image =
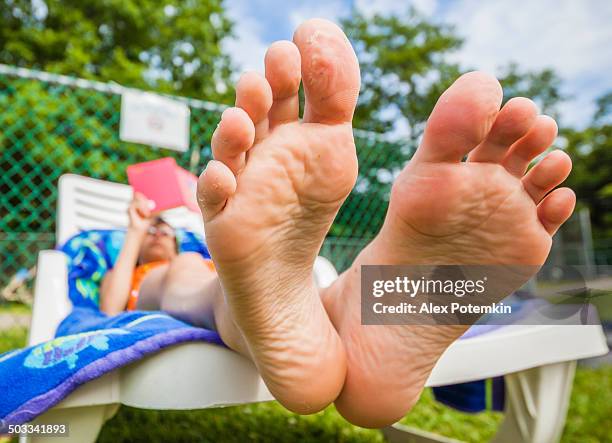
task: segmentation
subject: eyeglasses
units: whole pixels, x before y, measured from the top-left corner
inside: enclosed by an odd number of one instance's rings
[[[147,233],[151,235],[155,235],[158,234],[162,236],[166,236],[170,237],[175,235],[173,229],[167,226],[162,226],[158,227],[156,226],[152,226],[148,228]]]

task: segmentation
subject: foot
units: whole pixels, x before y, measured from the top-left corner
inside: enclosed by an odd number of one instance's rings
[[[525,175],[529,162],[548,147],[556,137],[556,124],[551,118],[537,115],[535,106],[530,100],[519,98],[511,100],[499,111],[503,91],[495,78],[475,72],[462,76],[441,96],[429,120],[422,143],[412,160],[402,172],[393,186],[388,214],[380,234],[360,255],[354,264],[324,295],[329,314],[343,340],[347,355],[347,380],[335,406],[350,421],[360,426],[379,427],[390,424],[403,417],[417,400],[432,369],[446,348],[466,330],[467,326],[361,326],[360,321],[360,266],[370,264],[484,264],[533,265],[532,270],[543,264],[551,248],[551,236],[570,215],[576,199],[570,189],[551,190],[566,178],[571,168],[570,158],[561,151],[551,152]]]
[[[212,139],[213,159],[199,178],[198,198],[204,219],[207,243],[219,275],[231,316],[244,336],[249,354],[271,392],[286,408],[299,413],[311,413],[322,409],[334,400],[341,390],[346,371],[344,348],[322,305],[312,274],[313,264],[326,234],[339,208],[354,185],[357,173],[357,162],[351,122],[360,84],[358,62],[349,41],[336,25],[323,20],[310,20],[297,29],[292,42],[277,42],[270,47],[265,58],[266,78],[253,73],[244,74],[236,87],[236,106],[225,111]],[[302,122],[298,121],[300,78],[304,84],[305,110]]]

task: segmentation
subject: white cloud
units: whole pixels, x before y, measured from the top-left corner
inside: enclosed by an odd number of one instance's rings
[[[223,46],[225,51],[230,54],[235,63],[243,70],[255,70],[264,73],[264,59],[267,48],[271,42],[264,39],[265,31],[264,26],[270,25],[269,20],[264,19],[265,10],[261,10],[261,15],[254,16],[250,14],[254,6],[249,4],[249,0],[229,0],[226,4],[227,15],[235,22],[234,31],[237,37],[226,41]],[[323,2],[303,3],[290,10],[286,19],[294,30],[300,23],[310,18],[319,17],[328,19],[337,22],[339,18],[348,12],[348,6],[341,0]],[[283,38],[291,39],[292,35],[290,34]]]
[[[289,16],[289,19],[293,29],[297,28],[302,22],[312,18],[324,18],[336,22],[349,11],[346,4],[339,0],[334,1],[328,1],[319,3],[313,2],[304,3],[292,10]]]
[[[437,0],[412,0],[408,1],[388,0],[355,0],[355,7],[367,16],[376,14],[387,15],[391,14],[396,15],[404,15],[407,11],[410,4],[421,13],[427,16],[433,15],[437,8]]]
[[[466,67],[472,67],[492,72],[511,61],[517,62],[521,68],[533,70],[551,67],[561,76],[565,84],[565,92],[576,97],[561,107],[564,122],[580,126],[587,123],[592,111],[594,97],[612,86],[609,74],[612,70],[612,28],[609,24],[612,17],[612,2],[605,0],[585,0],[581,1],[565,0],[513,1],[493,0],[485,2],[474,0],[451,3],[444,18],[457,26],[457,31],[465,37],[465,45],[454,58]]]
[[[465,39],[465,44],[453,57],[465,67],[497,72],[499,67],[514,61],[523,69],[536,70],[551,67],[563,78],[563,92],[574,97],[560,106],[563,123],[581,126],[588,122],[593,111],[595,97],[612,88],[612,28],[609,24],[612,18],[612,0],[520,0],[516,1],[498,0],[470,0],[442,2],[438,0],[354,0],[355,7],[367,14],[404,14],[410,4],[424,14],[441,22],[451,22]],[[229,16],[235,21],[237,38],[224,43],[224,48],[242,69],[252,69],[263,72],[263,59],[269,42],[263,37],[270,34],[265,26],[273,26],[278,17],[271,20],[265,18],[265,8],[254,7],[250,0],[228,0],[226,4]],[[347,0],[316,0],[280,6],[276,15],[287,15],[283,26],[294,28],[305,20],[314,17],[322,17],[336,21],[350,11],[351,2]]]
[[[243,70],[253,70],[264,73],[264,58],[268,44],[262,40],[262,22],[249,15],[246,8],[248,0],[232,0],[227,3],[227,14],[235,22],[234,31],[237,37],[223,41],[223,50],[230,55],[233,61]]]

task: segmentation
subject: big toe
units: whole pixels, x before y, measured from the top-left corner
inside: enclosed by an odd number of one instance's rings
[[[351,121],[356,104],[360,86],[360,79],[359,66],[355,53],[348,39],[339,27],[332,22],[322,19],[311,19],[299,26],[294,35],[293,40],[301,53],[301,62],[302,78],[306,98],[304,118],[305,122],[332,123],[345,123]]]
[[[458,78],[441,96],[437,102],[427,123],[422,143],[415,154],[414,161],[444,162],[442,161],[459,162],[468,153],[485,139],[491,128],[499,111],[503,95],[501,86],[495,77],[485,73],[476,71],[465,74]]]

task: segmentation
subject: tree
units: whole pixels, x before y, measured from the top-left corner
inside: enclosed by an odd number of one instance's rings
[[[389,133],[399,128],[408,130],[399,143],[382,142],[357,132],[357,140],[360,171],[355,190],[345,201],[330,234],[345,237],[370,238],[379,230],[385,215],[391,183],[414,151],[425,127],[426,121],[439,97],[463,71],[459,65],[448,61],[453,53],[460,49],[463,42],[456,34],[452,26],[430,22],[411,7],[403,16],[394,15],[366,17],[357,10],[341,23],[357,52],[362,75],[362,88],[353,123],[355,127],[381,133]],[[504,88],[505,101],[516,96],[526,96],[535,99],[543,112],[555,114],[555,106],[563,98],[559,92],[560,80],[553,71],[529,72],[521,70],[515,63],[501,70],[501,83]]]
[[[376,15],[368,18],[357,11],[349,18],[344,20],[342,24],[358,55],[362,77],[362,85],[361,94],[353,126],[377,132],[386,132],[392,129],[398,117],[405,120],[410,131],[410,138],[416,141],[421,130],[420,125],[426,120],[437,97],[460,73],[458,66],[444,61],[447,55],[460,47],[462,40],[455,36],[451,26],[432,24],[427,21],[411,7],[405,17]]]
[[[602,124],[606,123],[611,124],[610,119],[612,116],[612,91],[608,91],[596,100],[597,105],[597,109],[593,117],[593,122],[596,124]]]
[[[394,15],[366,17],[357,10],[342,23],[357,52],[362,74],[362,90],[353,126],[378,132],[387,132],[402,123],[408,130],[408,141],[414,145],[422,134],[427,119],[440,95],[463,71],[458,64],[449,62],[447,57],[461,48],[463,41],[456,33],[452,26],[430,22],[411,7],[403,17]],[[542,112],[555,114],[557,104],[564,98],[559,91],[560,79],[552,70],[547,69],[537,72],[522,71],[517,64],[512,63],[501,70],[498,76],[504,89],[504,101],[516,96],[526,96],[535,100],[540,106]]]
[[[220,42],[231,34],[232,24],[225,15],[221,0],[173,0],[167,3],[151,0],[5,0],[0,3],[0,63],[31,68],[96,80],[117,82],[124,85],[222,102],[229,100],[229,89],[226,83],[231,71],[230,59],[221,51]]]
[[[573,159],[573,170],[566,183],[570,187],[575,191],[578,199],[578,204],[589,208],[591,213],[591,220],[593,228],[593,235],[595,239],[612,239],[612,125],[611,121],[612,113],[611,104],[612,90],[597,99],[598,106],[588,127],[582,130],[577,130],[569,128],[562,129],[561,134],[567,145],[566,150]]]
[[[526,71],[522,70],[517,63],[511,63],[500,70],[499,76],[504,92],[504,103],[510,99],[516,97],[527,97],[532,99],[539,107],[540,112],[548,115],[556,119],[559,117],[557,107],[560,102],[564,101],[567,97],[560,92],[562,82],[558,75],[551,69],[545,69],[541,71]]]
[[[357,132],[356,142],[360,168],[356,186],[345,202],[335,221],[330,234],[337,237],[349,237],[352,242],[346,245],[339,241],[338,247],[355,249],[348,252],[353,255],[363,246],[358,239],[374,237],[382,224],[386,211],[390,187],[392,182],[414,150],[427,118],[438,96],[460,73],[458,66],[445,61],[445,56],[460,47],[461,40],[454,35],[451,27],[429,23],[411,8],[406,16],[381,16],[367,17],[356,11],[341,24],[355,48],[360,64],[362,83],[361,92],[353,123],[354,127],[378,133],[391,133],[399,120],[404,122],[410,132],[407,140],[399,144],[375,136]]]

